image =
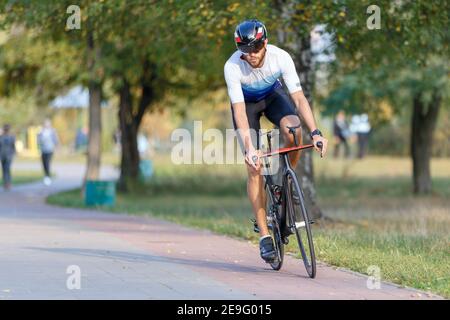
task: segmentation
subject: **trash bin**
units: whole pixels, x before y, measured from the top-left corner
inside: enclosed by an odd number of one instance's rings
[[[115,181],[107,181],[91,180],[87,180],[85,188],[85,206],[93,206],[97,205],[102,206],[114,206],[116,198],[116,185]]]
[[[152,161],[150,160],[141,160],[139,166],[140,177],[141,181],[145,182],[149,181],[153,174],[153,168]]]

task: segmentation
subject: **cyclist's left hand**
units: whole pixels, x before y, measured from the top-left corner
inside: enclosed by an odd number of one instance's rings
[[[325,138],[319,135],[314,135],[313,140],[313,142],[315,150],[322,154],[321,155],[321,156],[325,156],[327,149],[328,140]],[[317,145],[317,144],[319,141],[322,142],[323,146],[321,150]]]

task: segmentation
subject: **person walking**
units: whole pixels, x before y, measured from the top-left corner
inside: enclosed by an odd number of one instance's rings
[[[51,170],[50,166],[54,151],[58,144],[59,143],[57,134],[54,128],[53,128],[49,119],[45,119],[44,125],[42,129],[38,135],[38,142],[41,152],[41,157],[45,176],[44,179],[44,185],[51,185],[52,181],[50,177]]]
[[[88,132],[86,127],[82,127],[84,128],[78,128],[76,133],[75,142],[75,152],[85,152],[87,148],[88,140]]]
[[[334,157],[337,158],[342,145],[344,146],[345,154],[345,158],[349,158],[350,152],[349,146],[347,140],[350,134],[349,127],[346,121],[345,115],[344,111],[340,110],[337,114],[333,123],[334,136],[336,140],[336,143],[334,151]]]
[[[14,156],[16,152],[15,145],[15,139],[14,135],[10,134],[10,124],[4,125],[2,134],[0,136],[0,157],[2,169],[3,186],[6,191],[11,189],[11,166]]]
[[[353,115],[352,120],[351,126],[351,131],[357,135],[358,147],[358,152],[357,157],[360,159],[364,158],[367,155],[368,151],[369,136],[371,131],[371,128],[367,113],[365,113],[358,115]]]

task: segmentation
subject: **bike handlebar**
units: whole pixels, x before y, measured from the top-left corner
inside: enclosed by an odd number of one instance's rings
[[[293,151],[296,149],[302,149],[311,148],[314,146],[312,145],[303,145],[305,146],[301,146],[292,148],[279,149],[277,151],[271,152],[266,154],[263,154],[262,157],[266,157],[274,154],[278,154],[280,152],[276,152],[279,151],[284,151],[282,152],[289,151],[287,152]],[[323,145],[322,141],[318,141],[316,145],[321,150],[323,149]],[[252,160],[255,164],[259,157],[255,155],[252,158]],[[321,157],[323,157],[322,153],[321,152]],[[290,149],[292,150],[289,150]]]

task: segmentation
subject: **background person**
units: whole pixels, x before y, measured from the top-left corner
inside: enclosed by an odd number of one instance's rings
[[[16,152],[15,145],[15,139],[14,135],[10,134],[10,125],[4,125],[2,134],[0,136],[0,157],[2,168],[3,186],[5,190],[9,190],[11,186],[11,166],[14,156]]]
[[[142,133],[139,133],[137,137],[138,150],[141,158],[143,159],[148,157],[149,143],[148,139],[146,135]]]
[[[50,175],[51,169],[50,171],[51,160],[56,147],[59,143],[57,134],[54,128],[53,128],[49,119],[45,119],[44,125],[42,129],[38,135],[38,142],[41,152],[41,157],[45,176],[44,179],[44,185],[50,185],[52,181],[51,180]]]
[[[84,128],[78,128],[76,133],[75,142],[75,151],[78,152],[85,152],[88,144],[88,131],[86,127],[82,127]]]
[[[120,129],[116,129],[113,134],[112,136],[114,144],[114,151],[116,152],[120,152],[121,150],[121,133]]]
[[[368,149],[369,136],[371,129],[367,113],[365,113],[358,115],[354,115],[352,118],[351,129],[352,133],[353,131],[357,136],[358,151],[357,156],[361,159],[367,155]]]
[[[338,157],[342,144],[344,147],[345,153],[345,157],[348,158],[350,154],[350,150],[348,142],[348,138],[350,134],[349,128],[348,124],[346,120],[344,111],[339,111],[336,116],[333,123],[333,130],[336,141],[334,152],[334,157]]]

